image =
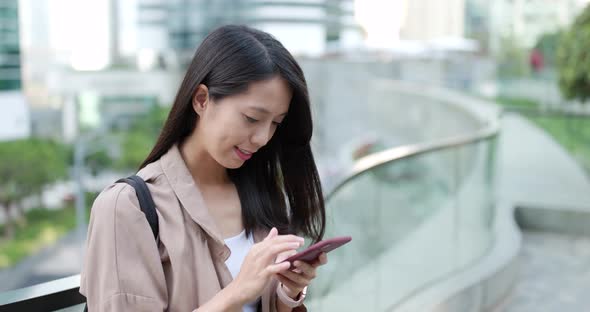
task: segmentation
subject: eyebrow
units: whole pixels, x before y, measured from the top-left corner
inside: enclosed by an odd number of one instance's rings
[[[267,109],[260,107],[255,106],[251,106],[250,108],[259,112],[266,114],[270,114],[270,113]],[[280,116],[288,115],[287,114],[287,112],[284,113],[279,115]]]

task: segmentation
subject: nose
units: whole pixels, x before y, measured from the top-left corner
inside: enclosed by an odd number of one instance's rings
[[[258,127],[257,128],[252,135],[250,140],[252,144],[256,146],[258,148],[260,148],[266,145],[271,138],[274,133],[275,130],[271,122],[271,124],[270,125],[266,125]]]

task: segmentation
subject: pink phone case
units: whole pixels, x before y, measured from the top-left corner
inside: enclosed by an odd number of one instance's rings
[[[351,241],[352,238],[349,236],[345,236],[341,237],[336,237],[329,239],[321,241],[309,247],[305,250],[298,253],[290,257],[285,260],[291,263],[291,269],[294,261],[298,260],[310,263],[317,259],[322,252],[327,253]]]

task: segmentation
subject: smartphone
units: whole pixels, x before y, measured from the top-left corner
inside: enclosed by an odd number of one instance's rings
[[[290,269],[294,268],[293,267],[293,262],[297,260],[302,261],[307,263],[311,263],[315,261],[319,256],[323,252],[327,253],[351,241],[353,239],[349,236],[343,236],[341,237],[335,237],[327,240],[323,240],[292,256],[284,260],[291,263]]]

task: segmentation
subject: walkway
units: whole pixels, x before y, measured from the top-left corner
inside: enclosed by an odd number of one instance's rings
[[[543,232],[533,232],[525,231],[523,236],[524,242],[519,258],[520,268],[516,286],[507,300],[497,311],[514,312],[539,312],[586,311],[590,310],[590,298],[587,293],[590,288],[590,237],[584,236],[575,236]]]
[[[519,257],[519,274],[514,288],[509,297],[495,311],[519,312],[538,311],[588,311],[590,307],[590,298],[587,293],[590,288],[590,236],[580,235],[590,233],[590,179],[572,157],[547,134],[523,117],[513,114],[504,115],[498,153],[498,197],[511,201],[517,208],[517,220],[523,228],[523,244]],[[550,232],[531,231],[531,227],[537,229]]]

